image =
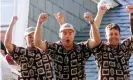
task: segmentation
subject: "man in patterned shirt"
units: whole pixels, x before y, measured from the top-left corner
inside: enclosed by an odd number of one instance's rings
[[[50,60],[48,56],[43,52],[41,53],[39,49],[37,49],[34,45],[34,34],[35,28],[31,27],[27,28],[25,32],[25,37],[24,37],[26,41],[27,46],[26,48],[20,47],[17,46],[11,43],[12,41],[12,32],[14,25],[16,22],[18,18],[16,17],[18,16],[14,16],[10,25],[6,33],[5,38],[5,46],[7,50],[15,61],[20,65],[21,69],[21,74],[22,78],[20,79],[25,80],[52,80],[53,77],[52,72]]]
[[[133,35],[129,38],[125,39],[122,43],[118,43],[120,42],[120,27],[116,24],[112,24],[114,23],[107,25],[106,29],[105,29],[107,41],[107,43],[102,42],[100,45],[95,48],[94,49],[94,54],[97,66],[98,66],[98,75],[99,73],[98,79],[101,80],[129,80],[129,60],[131,56],[131,54],[133,51]],[[97,26],[99,26],[104,13],[107,11],[107,7],[106,6],[102,6],[102,10],[100,7],[97,15],[97,16],[95,20]],[[133,14],[133,5],[130,5],[126,7],[126,11],[130,13],[131,25],[131,30],[133,34],[133,17],[132,18]]]
[[[77,43],[79,44],[74,43],[74,37],[75,31],[72,25],[68,23],[66,23],[60,26],[59,35],[59,36],[61,40],[57,42],[51,42],[51,43],[46,41],[42,41],[42,37],[41,39],[42,34],[41,33],[43,22],[47,20],[48,17],[47,14],[44,13],[40,14],[35,32],[35,44],[36,46],[44,51],[47,51],[51,58],[54,63],[55,74],[56,76],[56,80],[84,80],[86,79],[85,70],[85,65],[86,61],[89,57],[91,54],[91,52],[89,48],[92,48],[100,44],[100,41],[94,41],[99,39],[96,38],[100,38],[100,36],[98,32],[92,17],[93,16],[87,15],[85,17],[89,23],[90,22],[92,30],[92,35],[94,35],[93,39],[91,39],[85,42]]]

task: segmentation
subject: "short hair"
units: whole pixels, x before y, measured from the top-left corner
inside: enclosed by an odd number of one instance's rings
[[[106,32],[109,30],[110,30],[114,29],[119,31],[119,34],[121,30],[120,29],[119,25],[117,24],[112,23],[108,25],[107,25],[105,29],[105,33]]]

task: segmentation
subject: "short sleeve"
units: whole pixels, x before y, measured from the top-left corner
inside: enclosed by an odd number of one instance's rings
[[[83,54],[82,54],[84,59],[87,60],[88,60],[88,59],[91,55],[91,50],[88,45],[89,40],[87,41],[78,43],[79,46],[80,44],[81,52],[83,52]]]
[[[127,52],[132,53],[133,51],[133,37],[131,37],[126,39],[122,42],[122,46],[126,48],[126,51],[129,51]]]
[[[50,55],[51,56],[56,52],[58,48],[58,44],[57,43],[49,42],[46,41],[46,53]]]
[[[104,44],[104,42],[101,42],[99,45],[92,49],[92,53],[95,57],[95,59],[99,60],[99,58],[101,58],[103,50],[105,50],[107,48]]]
[[[26,56],[26,49],[22,47],[19,47],[15,45],[13,45],[14,47],[14,49],[12,53],[10,53],[10,55],[13,59],[14,60],[19,64],[20,62],[20,57],[24,57],[25,54]]]

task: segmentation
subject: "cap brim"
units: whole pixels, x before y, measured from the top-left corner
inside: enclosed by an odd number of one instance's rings
[[[24,36],[27,36],[32,33],[36,31],[32,31],[24,34],[26,35]]]

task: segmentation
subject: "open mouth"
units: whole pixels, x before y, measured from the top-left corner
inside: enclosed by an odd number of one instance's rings
[[[67,39],[66,42],[69,43],[71,41]]]
[[[34,44],[34,42],[30,43],[33,44]]]

